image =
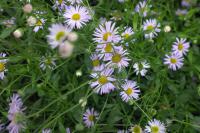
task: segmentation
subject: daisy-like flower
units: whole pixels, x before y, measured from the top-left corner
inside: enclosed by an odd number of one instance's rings
[[[134,81],[129,80],[127,81],[126,82],[126,83],[122,85],[123,90],[124,91],[120,92],[121,97],[123,101],[128,102],[130,100],[134,99],[138,99],[139,97],[140,90],[139,90],[136,82]]]
[[[16,18],[14,17],[12,17],[12,18],[4,21],[1,23],[7,27],[13,27],[11,26],[15,25]]]
[[[66,128],[66,133],[71,133],[70,128]]]
[[[182,38],[178,39],[180,38],[176,38],[176,43],[175,41],[173,47],[172,45],[172,50],[175,52],[177,52],[181,55],[186,55],[186,54],[189,50],[189,46],[190,48],[189,43],[190,42],[186,42],[186,39]]]
[[[113,43],[107,43],[105,44],[101,44],[97,45],[96,50],[96,51],[100,53],[98,55],[101,60],[103,58],[104,61],[107,61],[108,59],[108,57],[112,56],[112,54],[114,50],[115,47]]]
[[[41,29],[43,29],[43,26],[45,22],[45,19],[41,18],[43,19],[38,19],[33,30],[35,32],[37,32]]]
[[[160,32],[160,25],[157,21],[156,19],[148,19],[150,20],[146,20],[143,25],[143,29],[145,32],[145,38],[150,39],[155,38],[158,34],[156,33]]]
[[[48,35],[47,36],[48,41],[52,48],[55,48],[62,43],[63,43],[63,42],[67,37],[67,36],[71,30],[72,29],[70,29],[67,27],[61,24],[51,24],[53,25],[49,28],[50,34]]]
[[[90,57],[90,58],[92,61],[93,70],[96,71],[102,71],[104,69],[104,65],[101,65],[101,62],[99,56],[96,54],[92,54]]]
[[[9,121],[10,121],[9,125],[7,127],[7,131],[8,129],[9,133],[18,133],[22,131],[24,128],[25,130],[25,117],[23,111],[26,109],[23,107],[23,103],[22,100],[18,94],[13,94],[13,96],[11,98],[11,104],[10,102],[9,107],[8,116],[7,116]]]
[[[158,120],[154,119],[150,121],[149,121],[147,126],[145,126],[145,131],[148,133],[166,133],[166,128],[164,124],[165,123],[163,123]]]
[[[85,124],[88,128],[92,127],[94,124],[95,120],[97,120],[99,115],[94,109],[95,108],[90,108],[92,109],[87,109],[85,113],[83,115],[83,120]]]
[[[183,65],[184,58],[182,57],[183,56],[178,53],[172,52],[174,53],[169,54],[171,55],[166,55],[166,57],[164,59],[164,64],[169,66],[168,67],[168,68],[174,70],[172,71],[177,71],[175,70],[180,69]]]
[[[44,129],[43,128],[42,133],[51,133],[52,132],[51,129]]]
[[[137,73],[135,74],[138,75],[140,74],[141,76],[145,76],[147,72],[147,69],[150,68],[149,62],[148,64],[146,60],[145,61],[139,62],[134,64],[133,67],[135,70],[133,71]]]
[[[112,56],[108,57],[109,62],[108,63],[107,65],[109,66],[113,66],[118,68],[119,70],[120,72],[122,68],[127,67],[129,63],[127,62],[131,59],[129,59],[125,56],[128,55],[127,51],[122,48],[124,47],[120,46],[117,46],[119,47],[116,47],[114,52],[113,52]]]
[[[58,9],[60,11],[64,10],[66,6],[66,0],[56,0],[54,6],[53,4],[53,8],[54,10]]]
[[[130,127],[129,131],[132,133],[143,133],[142,129],[139,125],[135,125],[131,127]]]
[[[131,27],[127,27],[125,31],[122,33],[122,37],[126,40],[127,39],[132,35],[134,34],[133,29]]]
[[[71,10],[66,10],[65,14],[64,15],[64,16],[66,20],[65,22],[66,22],[68,26],[69,24],[69,27],[73,28],[77,28],[79,29],[83,27],[83,25],[85,25],[91,18],[91,16],[88,9],[86,7],[78,6],[73,7],[73,6],[69,9]]]
[[[118,130],[117,133],[130,133],[126,130]]]
[[[115,88],[115,87],[112,82],[113,82],[117,79],[112,78],[112,75],[114,71],[112,68],[105,68],[99,73],[96,72],[91,74],[91,77],[95,79],[96,80],[92,82],[91,81],[90,86],[95,89],[93,90],[97,93],[102,95],[103,94],[107,94],[114,90]]]
[[[189,7],[191,6],[192,2],[191,0],[182,0],[181,3],[182,6]]]
[[[49,69],[52,70],[54,69],[56,65],[55,60],[54,58],[46,57],[43,56],[41,59],[40,64],[40,68],[43,70]]]
[[[4,74],[7,70],[5,66],[7,62],[7,59],[1,59],[6,57],[6,54],[4,53],[0,53],[0,80],[4,79],[5,74]]]
[[[188,10],[184,9],[177,9],[176,11],[176,15],[179,16],[183,16],[187,14],[188,12]]]
[[[139,16],[142,16],[146,17],[147,16],[148,6],[146,1],[142,1],[144,2],[139,2],[136,6],[135,11],[141,15]]]
[[[100,24],[98,28],[96,28],[96,29],[93,35],[94,35],[94,39],[93,40],[98,43],[103,43],[103,44],[112,42],[117,43],[121,40],[121,37],[118,35],[118,31],[117,30],[118,28],[115,28],[115,23],[113,23],[110,21],[106,21],[104,24]]]
[[[66,0],[72,4],[80,4],[84,1],[81,0]]]
[[[4,124],[0,124],[0,131],[2,131],[3,130],[5,125]]]

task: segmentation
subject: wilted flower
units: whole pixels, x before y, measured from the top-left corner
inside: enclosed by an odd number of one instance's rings
[[[54,69],[56,65],[55,60],[54,58],[46,57],[43,56],[41,59],[40,64],[40,68],[43,70],[49,69],[52,70]]]
[[[83,120],[86,126],[89,128],[93,126],[96,119],[97,120],[98,119],[98,115],[100,115],[93,109],[95,108],[90,108],[92,109],[87,109],[85,113],[83,115]]]

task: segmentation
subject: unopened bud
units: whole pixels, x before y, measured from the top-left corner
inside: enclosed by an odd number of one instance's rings
[[[23,36],[23,31],[20,27],[19,29],[17,29],[13,32],[13,36],[16,38],[19,38]]]
[[[25,6],[24,4],[23,11],[26,13],[31,13],[33,8],[32,9],[32,5],[30,4],[26,4]]]
[[[64,42],[64,43],[59,46],[59,53],[62,58],[65,58],[70,57],[73,52],[74,46],[70,43],[67,41]]]
[[[37,19],[35,17],[32,16],[28,17],[27,22],[27,23],[29,26],[33,26],[37,23]]]
[[[164,27],[164,32],[170,32],[171,31],[171,27],[168,25]]]
[[[68,39],[69,41],[74,42],[78,39],[78,36],[76,32],[71,32],[70,34],[69,32]]]

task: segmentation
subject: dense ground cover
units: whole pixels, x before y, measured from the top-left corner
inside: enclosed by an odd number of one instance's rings
[[[40,132],[47,133],[64,133],[74,132],[87,133],[112,132],[125,133],[129,132],[134,133],[148,132],[155,133],[196,133],[200,132],[200,48],[199,50],[200,34],[200,1],[196,0],[184,0],[180,1],[172,0],[150,0],[144,1],[132,0],[15,0],[0,0],[0,132],[19,133],[36,133]]]

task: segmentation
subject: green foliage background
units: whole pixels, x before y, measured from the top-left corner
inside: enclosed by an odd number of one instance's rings
[[[65,127],[70,127],[72,131],[84,133],[89,132],[115,132],[119,129],[126,129],[133,124],[140,124],[143,128],[149,119],[156,118],[168,124],[167,131],[174,133],[196,133],[200,132],[200,53],[199,45],[200,37],[200,18],[198,17],[200,14],[199,1],[189,9],[187,15],[179,17],[175,15],[175,11],[180,8],[180,1],[174,0],[153,0],[148,2],[152,5],[151,11],[156,13],[146,18],[156,18],[161,24],[162,29],[166,25],[170,25],[172,29],[171,33],[166,33],[162,30],[158,37],[153,42],[144,39],[141,27],[144,19],[135,14],[131,14],[139,0],[130,1],[120,5],[116,0],[86,0],[84,4],[91,7],[95,12],[93,20],[83,28],[76,31],[79,35],[79,39],[75,44],[75,50],[73,55],[69,58],[65,59],[61,59],[58,55],[57,51],[51,49],[46,40],[46,35],[48,35],[48,28],[52,23],[64,21],[57,11],[52,10],[53,1],[47,0],[32,0],[31,3],[35,11],[44,11],[48,12],[41,17],[47,19],[44,29],[39,31],[38,33],[34,33],[30,27],[26,25],[26,17],[34,14],[23,14],[22,7],[25,2],[20,2],[16,0],[0,0],[0,7],[4,9],[0,14],[0,22],[11,17],[16,17],[16,25],[11,28],[7,28],[1,24],[0,29],[0,52],[4,52],[8,54],[9,61],[6,66],[8,71],[4,80],[0,81],[0,121],[7,123],[7,118],[8,104],[10,96],[17,91],[23,98],[24,103],[26,107],[27,125],[26,133],[36,133],[40,131],[44,128],[51,128],[56,132],[65,132]],[[108,95],[100,95],[94,94],[88,84],[90,80],[91,62],[89,57],[94,50],[95,46],[92,40],[92,33],[99,23],[99,17],[111,18],[114,10],[118,12],[114,14],[122,18],[122,19],[116,22],[122,31],[123,27],[128,25],[133,27],[135,34],[133,38],[135,42],[129,41],[128,51],[132,60],[129,68],[117,77],[126,78],[137,81],[142,92],[139,100],[134,103],[126,104],[121,99],[117,90]],[[190,50],[184,61],[183,69],[173,72],[163,65],[163,58],[165,54],[170,52],[172,45],[176,37],[183,37],[188,39],[191,45]],[[100,118],[93,128],[88,129],[83,126],[82,118],[85,108],[82,108],[79,103],[80,98],[87,99],[87,107],[94,107],[100,114]],[[145,59],[150,62],[151,68],[145,78],[139,77],[134,74],[132,66],[133,62],[139,61]],[[57,66],[53,71],[43,71],[39,68],[40,58],[46,55],[57,58],[56,62]],[[17,28],[23,28],[25,32],[24,36],[20,39],[16,39],[12,36],[12,32]],[[81,70],[84,74],[79,78],[75,74],[77,70]]]

